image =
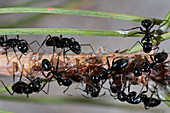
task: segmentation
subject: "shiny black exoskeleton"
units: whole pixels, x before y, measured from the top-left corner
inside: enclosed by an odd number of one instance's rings
[[[2,35],[4,36],[0,36],[0,46],[5,48],[5,52],[7,57],[8,62],[9,61],[7,51],[9,48],[12,48],[16,56],[17,56],[15,48],[17,47],[20,52],[25,55],[28,53],[28,52],[30,48],[31,50],[30,45],[36,42],[39,46],[40,46],[38,42],[35,40],[29,44],[28,44],[26,40],[22,39],[20,41],[19,36],[18,34],[16,37],[17,38],[8,39],[7,35]],[[20,60],[22,56],[22,54],[19,59]]]
[[[117,74],[118,73],[125,69],[128,64],[128,60],[127,59],[123,59],[123,58],[118,59],[119,57],[114,58],[112,62],[112,66],[110,66],[109,59],[108,60],[109,57],[106,58],[107,61],[108,69],[102,68],[104,67],[99,66],[99,68],[105,70],[101,72],[100,75],[102,78],[107,78],[108,76],[108,74],[111,74],[114,70]],[[117,59],[119,60],[116,60]]]
[[[89,95],[89,93],[92,98],[100,97],[106,94],[104,93],[101,95],[99,95],[101,89],[100,86],[94,86],[87,84],[86,85],[85,90],[83,90],[79,88],[77,88],[87,93],[87,95]],[[86,96],[82,94],[82,96],[84,96],[86,98],[90,98],[88,97],[87,97]]]
[[[147,61],[143,63],[145,64],[140,67],[135,68],[133,72],[135,77],[141,76],[142,74],[142,72],[148,72],[147,78],[150,74],[151,73],[151,69],[155,69],[153,70],[158,71],[154,68],[157,64],[158,63],[162,63],[168,58],[168,54],[165,52],[159,52],[161,53],[157,53],[154,57],[154,59],[153,59],[151,54],[150,57],[152,61],[152,62],[151,64],[145,56],[145,60]]]
[[[60,86],[62,85],[67,86],[69,87],[63,92],[64,94],[72,83],[71,79],[67,78],[64,78],[62,74],[62,73],[67,72],[70,68],[65,71],[58,71],[59,60],[59,56],[58,58],[56,68],[55,67],[51,65],[50,61],[47,59],[43,59],[42,62],[42,73],[44,77],[48,78],[48,82],[49,82],[53,79],[51,78],[55,78]],[[44,71],[50,71],[47,73],[47,77],[44,73]]]
[[[130,29],[124,30],[127,31],[132,30],[140,28],[140,31],[142,32],[137,32],[130,35],[128,36],[131,36],[137,34],[145,34],[145,35],[142,39],[141,41],[137,41],[134,45],[130,50],[138,43],[143,47],[143,51],[146,53],[149,53],[152,49],[152,45],[151,41],[153,37],[157,42],[158,42],[156,38],[153,34],[155,31],[156,30],[151,31],[151,28],[155,25],[156,21],[154,20],[152,25],[152,21],[148,19],[145,19],[141,21],[141,25],[146,29],[144,31],[142,27],[135,27]]]
[[[43,86],[42,81],[38,76],[37,79],[36,77],[33,81],[32,79],[31,82],[29,84],[20,80],[20,81],[17,82],[12,85],[12,91],[14,92],[10,92],[10,91],[3,82],[4,81],[0,80],[6,89],[9,93],[9,94],[13,95],[15,93],[19,94],[23,94],[23,93],[27,95],[27,97],[34,92],[38,93],[38,92],[42,91],[47,94],[48,93],[43,90],[43,89],[45,85],[45,83]]]
[[[160,105],[161,101],[161,100],[155,98],[149,97],[145,97],[144,99],[143,97],[143,101],[145,108],[145,109],[149,109],[151,107],[155,107],[159,105]]]
[[[80,54],[81,52],[81,48],[80,44],[76,41],[75,40],[74,38],[63,38],[61,34],[60,37],[56,36],[54,36],[48,35],[41,45],[40,47],[43,46],[45,42],[46,46],[52,46],[53,48],[53,54],[55,51],[55,47],[58,48],[60,48],[64,50],[64,55],[65,53],[66,52],[70,50],[74,53],[76,54]],[[69,50],[65,51],[65,48],[69,48]],[[40,48],[37,50],[39,51]]]
[[[125,69],[128,64],[128,60],[126,59],[122,59],[122,58],[115,61],[115,59],[120,58],[118,57],[117,57],[113,59],[112,64],[111,70],[114,71],[118,72]]]

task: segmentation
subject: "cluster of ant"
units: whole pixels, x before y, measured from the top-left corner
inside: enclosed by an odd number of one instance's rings
[[[13,74],[13,79],[12,92],[8,89],[2,80],[0,80],[8,92],[12,95],[15,93],[19,94],[23,94],[23,93],[27,95],[27,97],[34,92],[38,93],[42,91],[47,94],[49,93],[49,84],[54,78],[60,86],[62,85],[68,88],[62,93],[65,93],[70,86],[71,86],[73,82],[81,83],[84,88],[79,88],[77,85],[76,89],[80,89],[91,97],[81,94],[87,98],[94,98],[99,97],[105,95],[105,92],[100,96],[101,89],[105,89],[108,90],[111,96],[123,102],[125,101],[131,104],[138,104],[143,102],[145,109],[149,109],[151,107],[156,107],[161,103],[161,99],[157,98],[157,99],[153,97],[153,94],[157,93],[157,88],[155,87],[154,91],[151,91],[151,96],[147,96],[146,94],[148,91],[148,83],[149,79],[155,80],[151,75],[153,69],[159,74],[165,74],[164,67],[165,60],[168,58],[168,54],[165,52],[156,53],[155,55],[150,55],[151,63],[146,57],[140,64],[138,60],[133,60],[130,64],[128,59],[120,57],[116,57],[112,59],[112,64],[111,66],[109,60],[111,56],[106,56],[106,64],[101,64],[99,65],[95,62],[88,62],[88,60],[81,63],[79,65],[69,66],[63,68],[59,68],[60,57],[58,57],[56,65],[54,65],[54,54],[57,48],[61,48],[63,53],[64,59],[67,58],[67,52],[70,51],[78,55],[81,53],[81,46],[90,46],[95,54],[95,52],[90,44],[84,44],[80,45],[74,38],[63,38],[61,34],[61,37],[48,35],[41,45],[36,41],[31,42],[29,45],[25,39],[20,40],[18,34],[17,37],[12,39],[8,39],[6,35],[0,37],[0,46],[4,48],[7,59],[9,62],[7,49],[12,48],[22,67],[20,60],[23,54],[26,55],[31,49],[30,45],[36,42],[39,46],[38,52],[43,45],[53,47],[53,52],[52,61],[50,61],[46,58],[42,59],[41,65],[38,69],[35,65],[30,72],[26,75],[23,74],[23,68],[18,82],[15,82],[15,74]],[[152,22],[151,20],[145,19],[141,23],[145,30],[142,29],[142,27],[137,27],[127,30],[131,30],[135,29],[140,28],[141,32],[136,32],[140,34],[145,34],[140,43],[139,40],[137,43],[141,44],[145,53],[149,53],[153,49],[151,41],[153,37],[156,39],[153,34],[156,30],[150,31],[153,26],[154,26],[156,21]],[[43,83],[42,78],[38,77],[33,78],[29,76],[33,70],[40,71],[42,75],[47,80]],[[138,85],[140,81],[143,85],[139,94],[135,91],[130,91],[131,85]],[[22,54],[18,59],[15,48],[17,47]],[[30,81],[29,83],[22,80],[23,75]],[[104,85],[108,79],[110,87],[106,88]],[[163,76],[163,82],[168,81],[168,76]],[[129,73],[134,75],[132,77],[128,77]],[[44,90],[44,88],[47,84],[47,91]],[[147,90],[143,91],[144,84]],[[124,92],[127,87],[128,89],[128,93]],[[94,59],[97,60],[98,56]]]

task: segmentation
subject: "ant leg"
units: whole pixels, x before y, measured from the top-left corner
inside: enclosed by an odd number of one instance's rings
[[[127,35],[126,34],[123,38],[127,37],[128,35],[128,37],[132,36],[136,34],[146,34],[143,32],[137,32]]]
[[[53,51],[52,60],[52,64],[53,66],[53,62],[55,50],[55,46],[53,46]]]
[[[98,69],[103,69],[104,71],[108,71],[100,65],[99,64]]]
[[[154,55],[150,55],[150,58],[154,64],[154,60],[152,56]]]
[[[106,57],[108,68],[110,68],[110,65],[109,58],[112,56],[108,56]]]
[[[40,46],[36,53],[38,53],[40,49],[44,44],[47,40],[49,36],[51,39],[51,35],[48,35]],[[55,42],[54,39],[53,41]]]
[[[149,65],[150,63],[146,57],[145,58],[146,61]]]
[[[86,98],[90,98],[92,97],[88,97],[82,94],[81,95]]]
[[[139,41],[137,41],[129,51],[131,51],[137,44],[138,43],[143,47],[142,43]]]
[[[3,85],[9,94],[12,95],[15,93],[13,92],[11,93],[9,89],[7,87],[2,80],[0,80]]]
[[[149,30],[151,30],[151,29],[156,23],[155,17],[153,20],[153,24],[150,26]]]
[[[13,66],[13,85],[15,82],[15,75],[14,68],[14,64]]]
[[[10,61],[8,57],[8,53],[6,48],[5,47],[5,52],[7,59],[8,63],[7,63],[8,65]]]
[[[151,35],[151,37],[153,37],[156,41],[158,45],[159,43],[159,42],[154,35]]]
[[[18,61],[19,59],[18,58],[18,54],[17,56],[16,51],[14,47],[13,50],[15,54],[15,55],[17,58]]]
[[[32,51],[33,51],[30,46],[31,45],[34,43],[37,43],[40,48],[45,52],[47,52],[41,47],[43,46],[40,46],[39,42],[36,40],[35,40],[29,44],[28,45],[31,50]],[[27,43],[27,42],[26,41],[26,43]]]
[[[106,93],[105,91],[103,94],[98,96],[99,97],[101,97],[105,95]]]
[[[46,77],[45,73],[41,70],[41,72],[45,78],[48,78],[48,75],[52,74],[51,73],[50,71],[47,75]]]
[[[151,69],[148,74],[145,78],[145,79],[148,78],[151,73]]]
[[[63,92],[64,93],[69,89],[69,85]],[[67,94],[67,95],[72,96],[71,94]]]
[[[154,53],[158,53],[159,49],[158,45],[157,47],[156,47],[153,49],[151,50],[156,50],[156,52]]]
[[[128,31],[140,28],[142,27],[133,27],[135,28],[125,29],[120,29],[123,31]]]
[[[93,53],[97,56],[97,55],[94,50],[92,46],[90,45],[92,44],[82,44],[79,46],[88,46],[92,49]]]
[[[19,81],[21,81],[23,74],[23,66],[21,64],[22,68],[22,69]]]
[[[112,97],[117,97],[117,96],[112,94],[110,89],[108,88],[102,87],[105,89],[107,89]]]
[[[46,94],[50,93],[49,92],[50,85],[50,81],[51,81],[53,77],[49,78],[51,79],[47,79],[49,80],[45,82],[41,88],[40,91],[42,91]],[[48,86],[46,91],[43,90],[47,83],[48,83]]]
[[[155,31],[157,30],[153,30],[153,31],[149,33],[151,34],[155,33]]]

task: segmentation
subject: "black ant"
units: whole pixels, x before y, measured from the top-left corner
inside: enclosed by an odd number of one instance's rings
[[[32,82],[28,83],[24,82],[21,80],[22,79],[22,75],[21,73],[20,79],[20,80],[12,85],[12,90],[13,92],[10,91],[7,87],[2,80],[0,80],[5,88],[8,92],[10,95],[14,95],[14,93],[21,94],[23,93],[27,95],[27,99],[28,98],[30,93],[31,94],[34,92],[40,93],[38,92],[42,91],[47,94],[48,94],[48,89],[46,93],[43,89],[45,86],[47,82],[44,84],[42,84],[42,79],[41,79],[38,77],[32,80],[26,76],[26,78],[30,80]]]
[[[42,71],[43,69],[42,73],[45,78],[48,78],[48,82],[49,82],[53,79],[51,78],[55,78],[60,86],[62,85],[67,86],[68,86],[68,88],[64,91],[62,92],[64,93],[68,90],[69,86],[73,83],[72,82],[71,79],[67,78],[64,78],[62,74],[62,73],[67,72],[70,68],[65,71],[59,71],[58,73],[59,58],[58,56],[58,58],[56,68],[55,67],[51,65],[50,61],[47,59],[43,59],[42,62]],[[45,75],[43,71],[51,71],[47,73],[47,76]],[[53,75],[51,76],[53,77],[49,78],[51,74]]]
[[[120,71],[124,70],[128,64],[128,60],[127,59],[123,59],[123,58],[117,57],[112,60],[112,66],[110,66],[109,59],[108,58],[110,57],[108,56],[106,59],[107,60],[108,69],[107,70],[103,68],[101,68],[108,72],[109,75],[111,72],[115,71],[115,72],[119,73]],[[120,58],[119,60],[118,58]],[[116,60],[117,58],[118,60]],[[116,60],[116,61],[115,60]]]
[[[148,76],[147,74],[146,79],[151,73],[151,69],[154,69],[157,73],[158,71],[153,67],[155,67],[157,63],[162,63],[167,59],[168,55],[166,52],[159,52],[161,53],[157,53],[154,57],[154,59],[151,57],[154,55],[150,55],[150,60],[151,58],[152,62],[151,64],[145,56],[145,58],[146,62],[143,63],[141,68],[139,67],[135,68],[133,72],[135,77],[141,76],[142,74],[142,72],[148,72]],[[146,65],[143,65],[144,64]]]
[[[15,48],[17,47],[18,49],[22,54],[19,59],[19,62],[23,54],[26,55],[29,49],[33,50],[30,48],[30,45],[36,42],[39,46],[40,46],[38,42],[35,40],[29,44],[28,44],[26,40],[22,39],[20,41],[19,36],[18,34],[16,37],[17,38],[8,39],[7,35],[4,35],[0,37],[0,45],[1,47],[5,47],[5,53],[8,61],[9,63],[9,60],[7,50],[10,48],[12,48],[17,58],[18,59]]]
[[[145,35],[142,39],[141,41],[137,41],[134,45],[129,51],[138,43],[143,47],[143,51],[146,53],[149,53],[152,49],[152,45],[151,41],[153,37],[158,43],[158,41],[154,35],[151,34],[155,33],[155,30],[151,31],[150,31],[153,26],[154,26],[156,22],[154,18],[153,23],[152,25],[152,21],[148,19],[145,19],[141,21],[141,25],[146,29],[144,31],[142,27],[136,27],[129,29],[125,30],[123,29],[121,30],[127,31],[136,29],[140,28],[140,31],[142,32],[137,32],[130,35],[129,36],[137,34],[145,34]],[[155,48],[153,49],[159,49],[157,48],[159,47]]]
[[[122,59],[124,58],[117,57],[112,60],[112,66],[110,66],[109,59],[108,60],[109,57],[109,56],[106,58],[107,62],[108,69],[106,69],[100,66],[97,67],[100,69],[101,69],[105,70],[100,73],[99,74],[100,78],[105,79],[106,82],[107,79],[109,74],[111,74],[114,70],[117,74],[118,73],[125,69],[128,64],[128,60],[126,59]],[[118,59],[119,58],[121,59]],[[116,60],[117,59],[119,60]]]
[[[99,95],[99,94],[101,90],[100,86],[98,85],[99,86],[95,86],[88,84],[86,84],[86,86],[84,90],[80,88],[75,88],[78,89],[82,90],[82,91],[87,93],[88,96],[90,94],[91,97],[94,98],[100,97],[105,95],[106,92],[105,92],[101,95]],[[91,98],[89,97],[88,97],[82,94],[82,96],[84,96],[86,98]]]
[[[90,44],[81,44],[80,46],[79,42],[78,42],[73,38],[63,38],[61,34],[60,37],[56,36],[54,36],[48,35],[43,42],[37,52],[38,52],[40,48],[44,45],[45,42],[46,46],[52,46],[53,48],[53,56],[54,58],[55,48],[59,48],[63,49],[63,54],[65,59],[66,52],[70,51],[70,49],[73,53],[77,54],[80,54],[81,52],[81,46],[90,46],[94,53],[95,53],[94,50]],[[65,48],[70,48],[67,50],[65,50]]]

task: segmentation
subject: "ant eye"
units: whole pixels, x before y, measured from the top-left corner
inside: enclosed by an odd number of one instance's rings
[[[149,28],[151,26],[152,22],[152,21],[148,19],[145,19],[141,21],[141,25],[146,28]]]

